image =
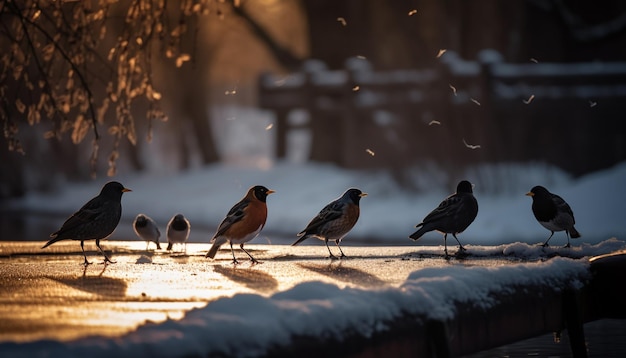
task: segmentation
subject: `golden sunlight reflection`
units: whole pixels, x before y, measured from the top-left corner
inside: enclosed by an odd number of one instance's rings
[[[95,263],[86,267],[79,264],[82,255],[75,242],[59,242],[51,254],[40,255],[40,242],[29,242],[3,246],[0,260],[3,270],[0,280],[0,341],[26,342],[41,339],[67,341],[94,335],[114,337],[133,331],[147,322],[160,323],[168,319],[181,320],[189,310],[203,307],[215,300],[240,294],[256,294],[268,297],[308,281],[318,281],[336,285],[341,288],[350,287],[376,289],[401,286],[412,271],[426,267],[446,265],[446,261],[436,254],[429,259],[424,259],[415,247],[387,247],[383,248],[344,246],[347,259],[329,260],[323,243],[316,240],[296,248],[285,245],[257,244],[246,245],[246,249],[262,263],[254,265],[245,259],[245,254],[238,249],[234,250],[241,263],[234,267],[229,247],[222,248],[213,261],[204,257],[209,243],[188,243],[186,254],[173,255],[164,250],[147,250],[143,241],[109,241],[106,245],[117,263],[105,265]],[[472,264],[494,264],[492,260]],[[12,257],[12,251],[19,252],[19,257]],[[436,253],[442,250],[435,246]]]

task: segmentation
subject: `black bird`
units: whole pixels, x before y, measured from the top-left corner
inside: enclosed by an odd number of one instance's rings
[[[146,251],[149,247],[150,242],[154,242],[156,244],[156,248],[159,250],[161,249],[159,241],[161,233],[156,223],[153,219],[148,216],[144,214],[138,214],[135,219],[133,223],[133,228],[137,236],[146,242]]]
[[[444,249],[446,257],[448,256],[447,247],[447,234],[451,233],[458,243],[460,251],[465,251],[465,249],[457,238],[456,234],[463,232],[472,223],[476,217],[478,212],[478,204],[476,199],[473,194],[472,185],[468,180],[462,180],[457,184],[456,192],[446,198],[417,225],[420,229],[408,236],[416,242],[421,236],[430,231],[436,230],[444,234]]]
[[[95,240],[96,246],[104,257],[104,263],[113,263],[100,246],[100,240],[107,238],[115,229],[120,221],[122,209],[121,204],[122,193],[132,191],[118,182],[113,181],[105,184],[102,189],[99,195],[95,197],[88,202],[75,213],[67,219],[59,230],[50,235],[51,239],[41,249],[62,240],[79,240],[84,257],[84,265],[90,264],[86,256],[84,249],[84,240]]]
[[[249,252],[244,249],[244,244],[257,236],[264,227],[267,217],[267,207],[266,200],[268,195],[276,192],[261,185],[257,185],[249,188],[245,196],[237,203],[232,207],[218,227],[217,231],[211,240],[212,246],[205,257],[210,258],[214,258],[218,250],[224,243],[229,242],[233,259],[233,264],[238,264],[233,248],[233,244],[239,244],[240,248],[248,255],[252,263],[259,263]]]
[[[306,239],[310,237],[316,237],[324,241],[331,258],[335,258],[328,246],[328,240],[334,240],[340,252],[342,258],[346,256],[341,249],[340,242],[355,225],[360,215],[360,208],[359,204],[361,198],[368,195],[357,188],[350,188],[340,197],[336,199],[324,207],[309,223],[304,230],[296,235],[301,237],[291,245],[294,246]]]
[[[544,186],[535,186],[526,195],[531,197],[533,201],[532,206],[532,211],[536,219],[540,224],[551,232],[551,234],[542,246],[548,246],[548,242],[556,231],[565,231],[568,241],[566,247],[570,247],[570,238],[577,238],[581,237],[580,233],[574,228],[575,221],[572,209],[561,197],[548,191]]]

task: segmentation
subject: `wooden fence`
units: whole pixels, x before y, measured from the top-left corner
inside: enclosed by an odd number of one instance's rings
[[[558,166],[577,176],[610,166],[626,159],[626,126],[622,124],[626,107],[626,63],[573,63],[567,64],[545,63],[532,59],[522,64],[505,63],[500,55],[492,50],[484,50],[475,61],[465,61],[450,51],[443,54],[433,68],[409,70],[375,71],[366,59],[350,58],[343,70],[328,70],[321,62],[310,60],[304,71],[284,76],[264,74],[259,81],[259,106],[275,112],[277,120],[277,153],[279,157],[286,156],[288,131],[300,126],[308,127],[313,137],[311,159],[356,168],[379,167],[403,168],[427,160],[455,166],[468,166],[476,163],[544,161]],[[310,118],[306,123],[294,122],[289,116],[295,110],[304,110]]]

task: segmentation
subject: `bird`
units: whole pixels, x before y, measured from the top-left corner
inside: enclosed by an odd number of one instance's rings
[[[190,223],[188,219],[182,214],[178,213],[171,218],[167,225],[166,234],[168,242],[167,251],[171,251],[175,243],[183,244],[185,253],[186,251],[186,244],[190,231]]]
[[[145,241],[146,241],[146,251],[149,247],[150,242],[154,242],[156,244],[156,248],[159,250],[161,249],[159,241],[161,234],[159,229],[156,223],[153,219],[146,215],[139,213],[136,217],[133,223],[133,228],[137,236]]]
[[[456,235],[466,230],[476,217],[478,212],[478,203],[473,194],[472,184],[468,180],[463,180],[458,183],[455,193],[447,197],[418,224],[414,227],[420,228],[408,237],[416,241],[426,233],[434,230],[438,231],[444,235],[444,248],[445,256],[448,257],[447,244],[447,235],[450,234],[455,238],[459,245],[459,249],[462,253],[465,249],[458,239]]]
[[[570,238],[580,238],[581,234],[574,227],[575,221],[573,211],[567,202],[559,196],[550,192],[544,186],[534,186],[526,195],[532,197],[532,211],[536,219],[540,224],[551,232],[550,237],[541,245],[544,247],[548,246],[549,241],[555,232],[560,231],[565,231],[568,241],[565,247],[570,247]]]
[[[268,210],[266,202],[267,196],[276,192],[261,185],[257,185],[248,189],[246,195],[237,203],[231,208],[218,227],[216,232],[210,241],[212,245],[205,257],[210,258],[214,258],[219,248],[227,242],[230,244],[231,251],[233,258],[232,264],[239,264],[233,249],[233,244],[239,244],[240,248],[247,254],[253,264],[260,263],[249,252],[244,249],[244,244],[253,239],[260,233],[266,222]]]
[[[355,225],[358,220],[360,213],[360,199],[369,195],[356,188],[348,188],[342,195],[325,206],[308,224],[302,231],[297,234],[300,238],[290,246],[294,246],[310,237],[315,237],[324,241],[329,253],[331,259],[336,258],[331,251],[328,245],[328,240],[333,240],[341,253],[340,258],[346,257],[340,246],[342,240]]]
[[[100,246],[100,240],[106,239],[116,228],[119,223],[122,211],[121,200],[123,193],[132,191],[116,181],[112,181],[105,184],[98,195],[90,200],[66,220],[60,229],[50,235],[51,239],[41,248],[43,249],[61,240],[79,240],[84,257],[84,266],[91,264],[87,259],[84,249],[84,240],[95,240],[96,246],[104,257],[104,264],[113,263]]]

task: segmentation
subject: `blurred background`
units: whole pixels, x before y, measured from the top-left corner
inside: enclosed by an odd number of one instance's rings
[[[0,140],[0,198],[16,198],[34,190],[52,190],[65,183],[119,175],[182,172],[216,163],[266,169],[278,161],[301,163],[331,163],[343,168],[389,171],[398,184],[412,191],[426,190],[426,185],[415,177],[416,169],[447,182],[445,187],[452,188],[460,174],[483,165],[545,163],[576,177],[616,165],[626,158],[626,126],[622,125],[626,80],[626,2],[615,0],[598,4],[587,1],[531,0],[437,1],[333,0],[185,1],[174,3],[140,0],[127,2],[97,1],[86,2],[8,1],[0,5],[2,59],[0,63],[4,136]],[[127,103],[118,98],[139,74],[148,76],[139,88],[144,97],[126,93]],[[495,170],[476,171],[479,182],[499,174],[504,182],[518,175]],[[71,92],[81,84],[90,91]],[[50,109],[38,104],[53,99]],[[97,143],[93,131],[95,121],[99,136]],[[43,100],[40,93],[54,93]],[[97,110],[97,121],[89,119]]]

